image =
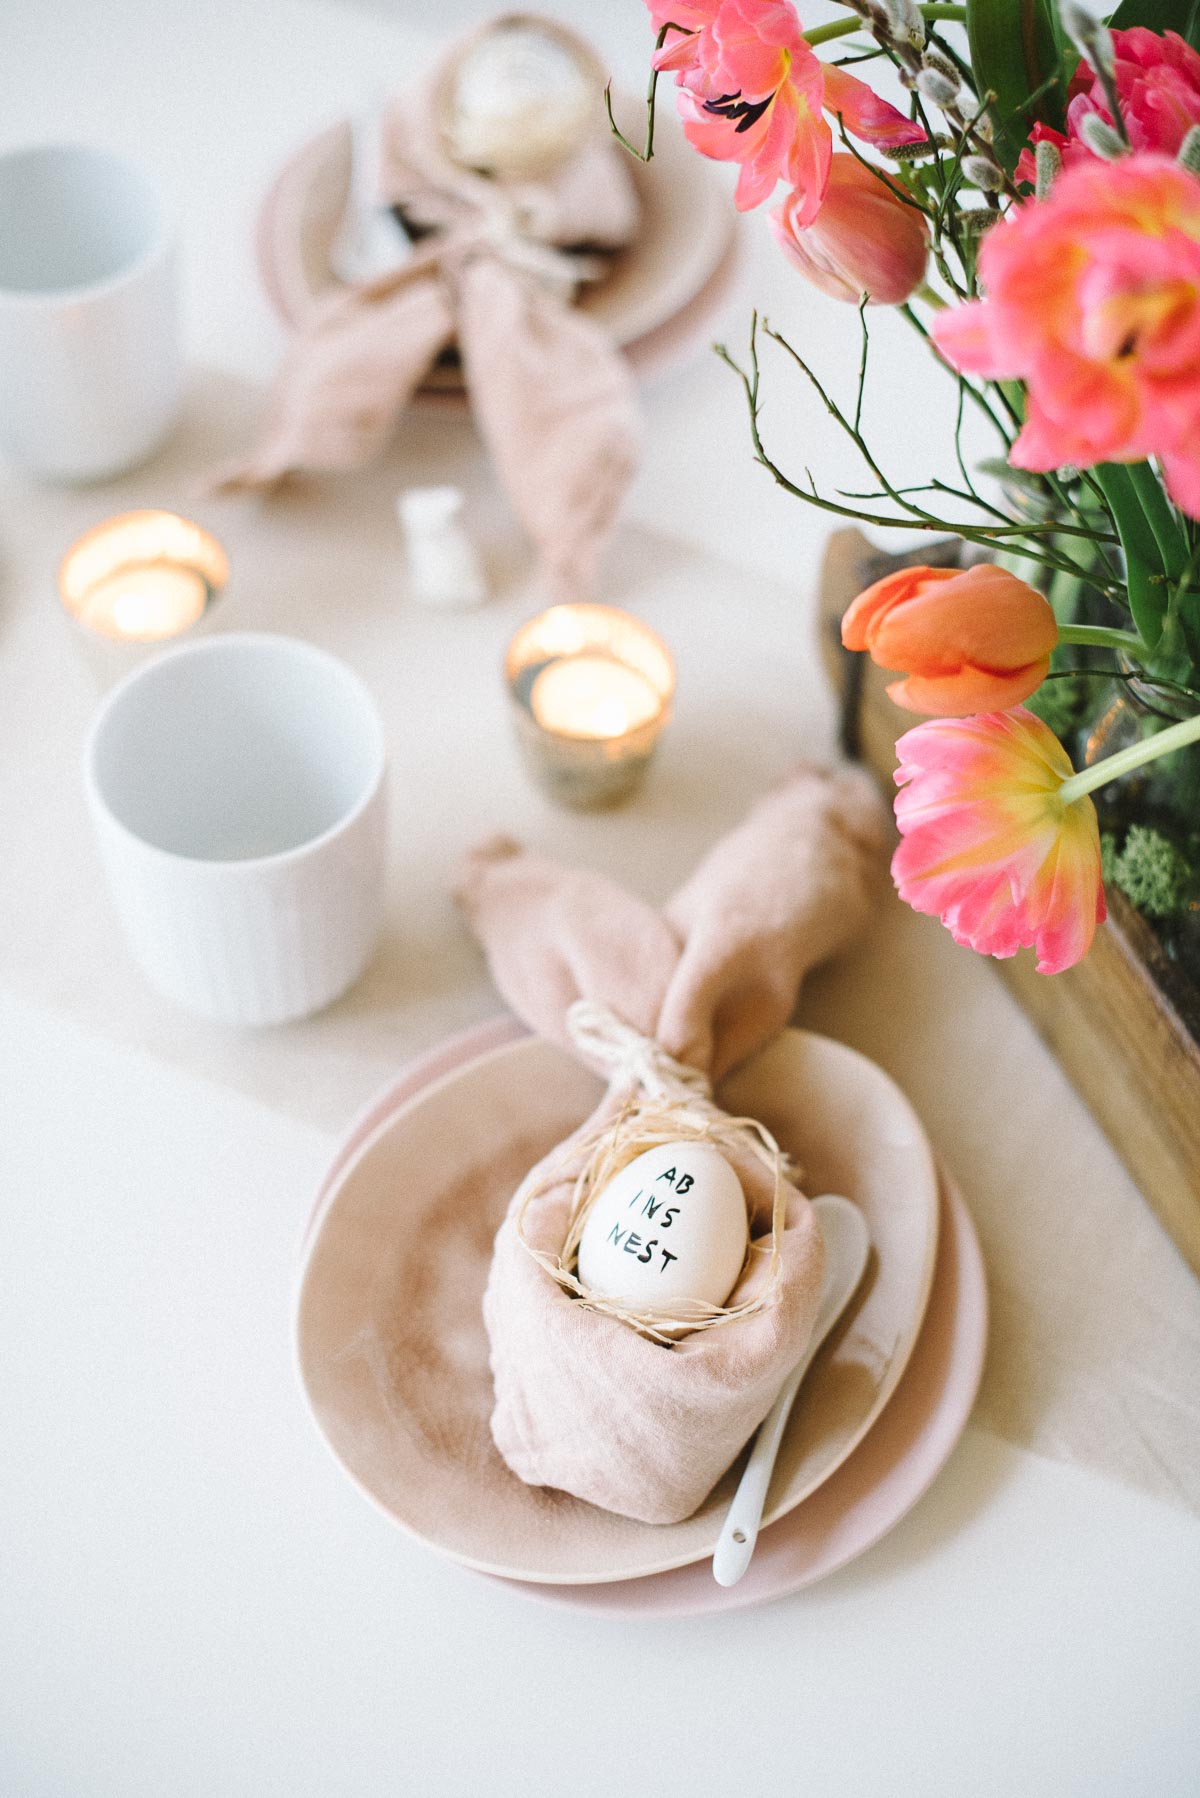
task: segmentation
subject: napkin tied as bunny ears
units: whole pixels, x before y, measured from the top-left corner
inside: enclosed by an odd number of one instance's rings
[[[739,827],[718,843],[661,913],[599,875],[553,864],[501,838],[469,856],[458,893],[504,997],[536,1032],[569,1048],[566,1013],[581,997],[602,1005],[715,1083],[786,1026],[805,972],[849,944],[867,919],[883,866],[886,824],[882,803],[863,772],[803,769],[756,807]],[[789,1190],[775,1295],[758,1311],[663,1348],[616,1319],[573,1301],[525,1245],[554,1256],[567,1237],[573,1182],[569,1146],[561,1177],[547,1187],[540,1163],[515,1196],[497,1236],[484,1306],[495,1391],[492,1436],[507,1465],[526,1483],[557,1488],[605,1508],[654,1524],[681,1521],[697,1508],[761,1421],[811,1335],[820,1296],[823,1254],[813,1211],[798,1189]],[[750,1206],[752,1239],[764,1242],[774,1196],[763,1169],[748,1158],[735,1164]],[[769,1256],[752,1256],[728,1304],[743,1304],[759,1290]],[[578,1136],[621,1103],[612,1090]]]
[[[632,375],[619,349],[600,325],[571,303],[578,280],[593,271],[572,246],[614,252],[635,236],[639,207],[629,174],[603,125],[603,75],[589,46],[559,22],[537,19],[538,28],[556,34],[595,75],[597,131],[570,162],[541,179],[502,180],[461,168],[444,152],[438,112],[457,61],[480,34],[508,22],[502,17],[449,47],[422,81],[393,105],[386,118],[384,197],[425,233],[398,272],[362,286],[339,288],[317,301],[288,351],[274,388],[263,438],[251,454],[217,478],[225,490],[270,488],[295,470],[341,470],[361,466],[385,448],[401,415],[442,350],[457,343],[472,413],[515,514],[539,552],[543,576],[557,598],[580,598],[594,588],[598,560],[636,466],[639,421]]]

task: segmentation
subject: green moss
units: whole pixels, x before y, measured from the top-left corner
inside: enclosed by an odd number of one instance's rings
[[[1117,853],[1113,833],[1104,833],[1111,847],[1106,854],[1105,839],[1101,841],[1102,859],[1106,879],[1110,879],[1140,911],[1150,918],[1163,919],[1177,916],[1187,907],[1194,880],[1186,859],[1163,833],[1151,826],[1130,825],[1122,848]]]

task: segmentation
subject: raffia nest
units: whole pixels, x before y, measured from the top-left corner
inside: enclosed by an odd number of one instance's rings
[[[774,1299],[782,1272],[779,1245],[785,1222],[787,1187],[795,1172],[769,1130],[756,1119],[729,1116],[699,1091],[652,1097],[634,1088],[617,1101],[617,1113],[596,1123],[546,1159],[540,1176],[521,1197],[516,1216],[517,1235],[528,1252],[578,1303],[622,1321],[668,1348],[680,1335],[730,1324],[765,1309]],[[734,1291],[752,1256],[769,1256],[767,1277],[752,1296],[737,1305],[716,1305],[700,1300],[681,1300],[668,1309],[637,1309],[587,1287],[577,1276],[578,1246],[591,1208],[612,1179],[639,1155],[662,1144],[706,1142],[737,1157],[751,1156],[765,1166],[772,1182],[771,1232],[751,1240]],[[557,1255],[535,1248],[525,1236],[524,1219],[531,1204],[568,1178],[574,1182],[567,1233]]]

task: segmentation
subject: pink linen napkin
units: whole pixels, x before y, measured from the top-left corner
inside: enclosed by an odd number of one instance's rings
[[[294,471],[346,469],[360,465],[384,449],[401,414],[442,349],[457,343],[474,418],[517,517],[539,551],[544,576],[556,597],[581,598],[592,590],[599,555],[636,466],[638,418],[632,378],[622,354],[600,326],[571,302],[586,260],[567,249],[617,250],[636,233],[638,201],[612,142],[593,137],[566,166],[541,181],[494,179],[455,165],[444,152],[436,104],[472,34],[447,50],[417,89],[398,100],[388,116],[383,196],[427,231],[402,270],[371,284],[337,290],[316,304],[285,356],[269,405],[263,437],[252,453],[217,477],[225,490],[267,489]],[[594,59],[583,41],[555,22],[551,25],[588,63]],[[597,81],[597,120],[604,125]]]
[[[537,1032],[569,1046],[566,1011],[579,998],[599,1002],[678,1059],[716,1080],[768,1042],[786,1024],[806,970],[850,943],[867,918],[883,861],[886,815],[870,781],[856,769],[828,773],[806,768],[759,805],[703,862],[662,914],[600,876],[546,862],[502,838],[479,848],[467,860],[458,894],[505,998]],[[662,1345],[570,1297],[528,1250],[557,1254],[566,1236],[572,1189],[572,1167],[524,1210],[524,1242],[515,1221],[526,1193],[541,1180],[543,1162],[517,1192],[497,1236],[484,1306],[495,1389],[492,1435],[509,1468],[529,1484],[550,1486],[647,1523],[679,1522],[697,1508],[761,1421],[811,1334],[820,1295],[823,1247],[810,1205],[797,1188],[789,1192],[775,1295],[761,1311]],[[750,1207],[752,1240],[765,1244],[771,1217],[772,1182],[762,1164],[734,1158]],[[770,1255],[755,1254],[728,1303],[741,1304],[766,1280]],[[614,1111],[624,1095],[614,1086],[596,1116]]]

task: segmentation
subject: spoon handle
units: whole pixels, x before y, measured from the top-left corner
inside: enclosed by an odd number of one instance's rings
[[[733,1586],[743,1576],[753,1555],[763,1511],[777,1454],[790,1411],[801,1383],[816,1350],[817,1343],[794,1369],[760,1427],[741,1479],[728,1511],[713,1555],[712,1568],[714,1579],[722,1586]]]

